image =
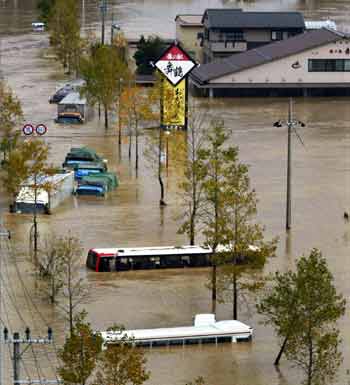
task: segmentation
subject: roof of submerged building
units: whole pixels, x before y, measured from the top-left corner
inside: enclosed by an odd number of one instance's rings
[[[288,39],[276,42],[253,49],[221,59],[215,60],[207,64],[203,64],[195,69],[191,74],[192,79],[199,84],[208,82],[211,80],[257,66],[314,48],[339,40],[347,36],[345,34],[324,28],[317,30],[297,35]]]

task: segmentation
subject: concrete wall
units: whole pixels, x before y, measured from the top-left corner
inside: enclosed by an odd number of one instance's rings
[[[345,53],[346,49],[350,47],[350,39],[342,39],[335,43],[328,44],[324,46],[310,50],[262,65],[221,77],[212,81],[213,84],[222,83],[236,83],[271,84],[276,83],[280,84],[287,83],[309,83],[314,84],[321,83],[348,83],[350,87],[350,72],[308,72],[308,59],[350,59],[350,54]],[[295,69],[291,66],[297,62],[300,64],[300,68]]]

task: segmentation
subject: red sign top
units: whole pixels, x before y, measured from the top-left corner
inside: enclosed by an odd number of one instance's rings
[[[170,61],[191,61],[190,57],[182,50],[178,46],[174,45],[172,45],[163,55],[159,60]]]

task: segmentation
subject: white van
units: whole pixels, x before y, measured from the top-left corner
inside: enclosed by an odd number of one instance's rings
[[[33,22],[32,25],[32,31],[35,32],[44,32],[45,30],[45,24],[41,22]]]

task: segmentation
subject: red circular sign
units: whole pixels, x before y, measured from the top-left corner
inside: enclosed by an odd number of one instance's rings
[[[34,129],[33,125],[29,124],[27,124],[23,126],[22,130],[24,134],[24,135],[29,136],[27,135],[32,135],[34,131]]]
[[[44,124],[40,124],[36,126],[35,131],[38,135],[43,135],[47,132],[47,128]]]

